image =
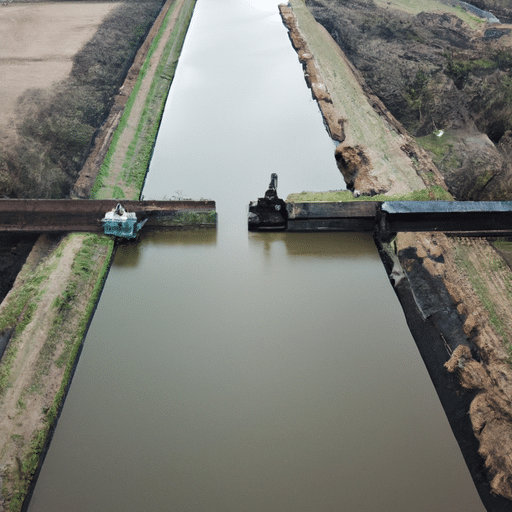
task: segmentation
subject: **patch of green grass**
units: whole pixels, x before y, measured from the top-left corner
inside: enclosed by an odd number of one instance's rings
[[[492,60],[486,59],[462,60],[453,59],[449,54],[448,59],[446,74],[453,79],[457,87],[461,88],[468,76],[472,73],[485,72],[483,73],[491,72],[498,68],[498,63]]]
[[[109,238],[102,235],[90,234],[76,234],[71,236],[79,236],[83,238],[81,248],[76,254],[72,265],[71,276],[62,294],[53,301],[52,306],[58,310],[45,343],[42,348],[32,383],[34,386],[38,386],[40,378],[47,374],[53,361],[56,346],[58,342],[64,340],[65,345],[56,362],[58,367],[64,366],[68,361],[74,345],[81,343],[86,330],[84,326],[92,314],[93,308],[89,305],[85,313],[86,322],[81,322],[76,330],[69,332],[65,329],[69,316],[74,314],[76,310],[76,299],[80,300],[84,293],[88,293],[86,289],[91,278],[99,280],[90,298],[95,306],[98,297],[105,278],[106,268],[98,269],[98,253],[105,254],[105,251],[99,251],[99,247],[107,245],[106,254],[107,264],[110,261],[113,249],[113,243]]]
[[[432,133],[426,136],[415,138],[416,142],[422,147],[430,152],[433,156],[433,160],[436,165],[442,161],[453,147],[454,143],[453,137],[449,133],[445,132],[441,136],[436,133]]]
[[[191,226],[210,225],[216,223],[216,212],[215,211],[211,212],[178,212],[174,215],[172,217],[166,218],[165,222],[162,223],[162,225],[179,227],[180,226]]]
[[[404,194],[398,194],[391,196],[384,195],[364,196],[354,197],[352,193],[346,190],[342,191],[316,192],[306,192],[291,194],[286,199],[287,202],[342,202],[365,201],[426,201],[441,200],[450,201],[454,199],[446,190],[439,186],[434,186],[429,189],[423,189]]]
[[[512,252],[512,241],[506,239],[500,238],[492,242],[492,244],[496,247],[496,248],[503,251]]]
[[[16,328],[0,362],[0,397],[9,386],[12,367],[17,356],[18,350],[17,344],[19,337],[31,320],[36,309],[41,296],[41,286],[49,277],[55,265],[43,265],[33,273],[25,276],[24,286],[14,290],[10,296],[7,305],[0,318],[0,330],[11,328]]]
[[[49,430],[48,425],[35,433],[32,438],[26,449],[23,457],[17,460],[17,467],[10,470],[9,480],[13,483],[12,494],[9,503],[9,512],[18,512],[21,508],[28,490],[31,481],[36,471],[39,464],[41,453],[44,447]],[[5,493],[5,486],[2,491]]]
[[[418,144],[425,149],[430,152],[433,162],[439,167],[446,169],[458,169],[463,164],[461,157],[453,150],[456,140],[454,136],[449,132],[435,132],[426,136],[418,137],[415,139]]]
[[[114,186],[112,194],[113,198],[118,199],[124,199],[125,197],[124,191],[119,187],[118,186]]]

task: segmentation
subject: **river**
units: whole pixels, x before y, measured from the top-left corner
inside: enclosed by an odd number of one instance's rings
[[[342,188],[332,147],[273,0],[198,0],[159,134],[144,194],[145,198],[186,197],[217,200],[218,230],[145,234],[139,242],[119,248],[85,343],[81,358],[30,505],[29,512],[154,511],[397,512],[479,512],[483,509],[370,236],[354,234],[247,233],[247,204],[265,192],[272,171],[279,173],[279,196],[294,192]]]

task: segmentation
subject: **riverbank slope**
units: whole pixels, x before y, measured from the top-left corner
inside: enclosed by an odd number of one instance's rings
[[[509,247],[504,243],[497,245],[481,239],[449,238],[441,234],[400,234],[392,241],[377,240],[379,250],[392,284],[403,307],[410,328],[439,396],[483,503],[489,511],[509,511],[512,506],[512,442],[512,397],[511,393],[512,373],[509,362],[511,326],[508,313],[512,304],[512,275],[506,257]],[[386,107],[385,101],[378,97],[360,72],[327,31],[330,27],[333,35],[341,39],[349,23],[337,10],[338,2],[314,2],[312,9],[324,23],[325,29],[316,22],[302,0],[290,0],[291,9],[281,6],[284,21],[291,31],[290,37],[304,66],[313,94],[322,102],[327,100],[333,121],[344,127],[341,136],[332,138],[340,143],[335,156],[349,188],[358,194],[385,193],[391,200],[396,193],[390,184],[400,176],[402,194],[436,186],[449,189],[437,165]],[[375,122],[380,124],[380,130],[399,142],[388,146],[385,137],[373,136]],[[403,153],[397,168],[385,165],[398,151]],[[387,3],[387,10],[400,9],[404,6],[398,1]],[[300,36],[294,35],[290,16],[296,17]],[[506,178],[493,189],[509,191]],[[377,158],[366,148],[375,146],[382,154]],[[358,9],[376,7],[356,1]],[[443,4],[425,6],[443,12]],[[383,78],[380,91],[391,86]],[[369,179],[358,180],[360,174]],[[356,155],[350,160],[345,154]]]

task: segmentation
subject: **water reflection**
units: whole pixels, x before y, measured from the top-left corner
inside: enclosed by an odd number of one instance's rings
[[[189,230],[175,229],[146,229],[140,232],[137,240],[123,242],[117,247],[115,259],[113,263],[113,267],[136,268],[139,263],[143,253],[147,251],[151,246],[170,247],[177,245],[202,246],[215,245],[217,242],[217,233],[216,229],[193,229]]]
[[[234,251],[220,243],[202,243],[205,233],[191,232],[181,244],[176,236],[142,239],[134,267],[112,267],[32,503],[30,511],[60,511],[121,510],[125,512],[152,510],[259,512],[263,510],[305,512],[421,512],[463,510],[477,511],[472,485],[424,367],[420,359],[370,237],[335,233],[270,233],[249,235],[249,246]],[[122,247],[117,257],[131,259],[132,246]]]
[[[272,251],[279,251],[280,247],[285,247],[287,255],[293,257],[336,258],[340,257],[357,259],[369,257],[375,259],[376,253],[370,249],[373,244],[373,240],[371,235],[364,233],[309,233],[305,235],[301,233],[271,232],[256,232],[249,235],[249,249],[260,253],[262,249],[266,258],[271,256]]]

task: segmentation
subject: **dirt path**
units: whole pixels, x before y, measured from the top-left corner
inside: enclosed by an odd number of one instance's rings
[[[76,197],[85,198],[90,196],[91,191],[118,127],[122,129],[121,134],[116,142],[116,151],[111,157],[108,178],[103,181],[103,189],[97,198],[116,197],[115,191],[122,188],[124,196],[131,199],[138,199],[138,192],[122,181],[123,169],[130,165],[125,160],[128,149],[134,138],[146,103],[146,99],[154,81],[156,72],[166,45],[176,27],[182,8],[187,0],[167,0],[152,28],[146,41],[139,51],[123,85],[115,99],[114,107],[95,140],[93,148],[81,171],[73,192]],[[119,126],[129,97],[133,93],[141,69],[145,62],[152,43],[163,23],[170,9],[174,10],[157,47],[153,52],[146,69],[139,89],[130,108],[130,118],[123,127]],[[115,188],[118,183],[122,186]]]
[[[2,410],[11,411],[11,415],[7,414],[0,417],[0,444],[1,448],[0,466],[11,465],[15,456],[19,456],[17,444],[29,444],[34,432],[42,428],[43,423],[40,411],[45,407],[51,406],[52,400],[52,395],[48,393],[48,389],[41,388],[40,392],[27,398],[27,392],[37,371],[37,364],[46,341],[44,334],[49,332],[55,318],[56,309],[52,308],[52,304],[57,297],[61,296],[70,277],[71,270],[75,255],[82,245],[81,237],[75,237],[69,243],[65,244],[61,255],[58,259],[55,254],[51,255],[39,270],[55,266],[55,270],[48,276],[39,289],[40,299],[31,320],[17,341],[17,357],[11,369],[10,380],[11,384],[0,401]],[[28,277],[25,272],[19,275],[12,292],[25,286],[25,282]],[[0,307],[0,316],[4,311],[10,299],[9,294]],[[46,387],[52,388],[52,383],[48,382]],[[9,442],[13,439],[17,439],[15,443]]]
[[[40,237],[11,290],[0,306],[0,319],[3,329],[16,329],[5,352],[0,369],[0,480],[2,491],[0,498],[0,510],[18,510],[27,491],[48,434],[54,423],[82,342],[88,317],[99,295],[98,276],[103,276],[112,253],[113,241],[91,234],[71,234],[63,238]]]
[[[130,165],[130,163],[125,163],[126,156],[129,148],[135,138],[137,130],[146,102],[151,87],[154,80],[156,71],[165,49],[166,44],[171,34],[175,27],[185,0],[175,0],[174,10],[157,48],[153,53],[146,69],[145,75],[132,107],[129,121],[126,125],[117,143],[116,151],[111,161],[110,172],[108,179],[103,183],[103,187],[108,190],[113,189],[116,185],[123,190],[125,197],[132,199],[138,199],[138,191],[126,184],[122,178],[123,165]],[[136,147],[134,154],[136,156],[138,152]],[[143,142],[139,140],[139,145]]]

